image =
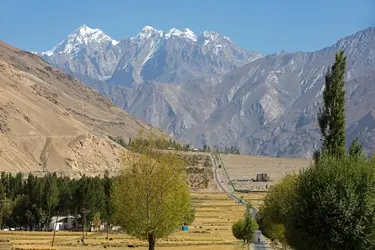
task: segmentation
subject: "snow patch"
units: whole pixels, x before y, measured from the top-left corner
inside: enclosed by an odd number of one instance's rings
[[[144,66],[145,63],[150,59],[151,59],[155,52],[156,52],[157,48],[156,44],[155,44],[154,40],[152,40],[150,45],[150,49],[148,54],[145,58],[141,65]]]
[[[325,84],[323,84],[320,90],[319,90],[315,96],[315,98],[316,98],[320,97],[323,93],[325,88]]]
[[[216,56],[217,55],[218,55],[219,52],[222,51],[222,47],[224,46],[221,45],[216,45],[215,48],[214,52]]]
[[[245,110],[242,108],[240,111],[240,118],[243,119],[245,118]]]
[[[187,28],[183,29],[185,30],[181,30],[174,28],[171,28],[167,34],[165,34],[165,38],[168,39],[173,36],[179,37],[183,37],[191,40],[195,42],[197,41],[197,38],[194,32]]]
[[[164,33],[164,32],[160,30],[156,30],[156,29],[150,26],[145,26],[136,36],[131,38],[131,40],[137,40],[141,42],[147,40],[153,36],[157,35],[158,37],[162,37]]]
[[[48,56],[48,57],[53,55],[54,54],[53,50],[48,50],[50,51],[42,52],[41,55],[44,56]]]
[[[211,41],[215,41],[216,40],[220,37],[219,33],[212,31],[204,31],[203,33],[203,37],[204,37],[209,40]]]

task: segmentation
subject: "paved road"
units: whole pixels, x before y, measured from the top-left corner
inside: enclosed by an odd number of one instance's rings
[[[257,250],[272,249],[266,241],[264,236],[262,234],[260,230],[257,230],[254,235],[254,239],[253,243],[250,244],[250,249],[255,250]],[[259,238],[259,243],[258,241]]]
[[[220,179],[217,173],[218,169],[218,165],[216,160],[214,156],[210,153],[211,160],[213,164],[214,168],[214,179],[219,189],[223,192],[227,193],[229,197],[230,197],[241,205],[247,206],[246,205],[246,204],[241,202],[243,201],[242,200],[233,194],[222,184]],[[260,230],[257,230],[254,234],[254,243],[250,244],[249,248],[254,250],[267,249],[272,249],[268,243],[266,241]],[[252,219],[255,219],[258,212],[257,208],[253,206],[252,208],[251,206],[251,213]],[[258,237],[260,240],[259,244],[258,242]]]

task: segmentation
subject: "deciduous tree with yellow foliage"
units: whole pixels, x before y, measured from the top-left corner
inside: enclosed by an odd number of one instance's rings
[[[147,143],[142,143],[142,145],[132,145],[137,153],[133,152],[125,153],[123,161],[124,166],[131,166],[124,169],[114,186],[114,205],[116,212],[116,217],[117,221],[127,233],[141,239],[147,240],[149,244],[149,250],[155,249],[155,244],[157,239],[165,237],[174,232],[178,227],[187,222],[186,220],[191,217],[192,210],[189,189],[187,182],[187,176],[184,162],[180,160],[172,154],[166,154],[156,149],[152,146],[155,139],[150,137]]]

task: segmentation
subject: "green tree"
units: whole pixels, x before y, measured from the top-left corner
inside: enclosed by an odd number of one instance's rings
[[[285,226],[284,226],[287,222],[292,210],[294,206],[294,201],[297,195],[296,190],[296,186],[299,176],[295,173],[290,173],[283,178],[278,184],[270,188],[269,192],[266,196],[263,204],[259,212],[259,225],[261,230],[264,235],[273,240],[276,240],[285,246],[287,243],[285,232]]]
[[[238,221],[232,225],[232,233],[234,237],[240,240],[244,240],[244,243],[249,244],[253,239],[254,234],[257,229],[258,229],[258,225],[256,221],[252,219],[250,212],[251,206],[252,205],[248,205],[246,209],[246,211],[244,215],[244,218]]]
[[[245,220],[241,219],[239,220],[232,225],[232,233],[235,238],[239,240],[243,240],[245,245],[245,240],[243,236],[244,221]]]
[[[188,185],[186,181],[187,177],[184,162],[180,160],[175,156],[171,154],[164,154],[154,149],[153,144],[153,139],[149,138],[140,145],[133,145],[141,154],[129,154],[124,157],[124,166],[132,166],[129,170],[124,169],[123,173],[119,176],[114,187],[113,195],[117,221],[125,230],[129,234],[148,241],[150,250],[153,250],[157,239],[164,237],[174,232],[176,228],[183,224],[187,214],[190,212],[191,206],[190,194]],[[133,144],[137,144],[137,140],[133,140]]]
[[[363,147],[359,142],[359,141],[358,137],[356,137],[351,144],[349,148],[349,156],[352,157],[364,157],[364,151]]]
[[[373,170],[375,166],[375,160],[358,157],[344,157],[338,158],[327,154],[323,154],[317,166],[305,170],[300,176],[296,185],[297,196],[294,200],[294,205],[287,217],[288,219],[285,224],[288,243],[297,249],[372,249],[375,245],[375,173]]]
[[[189,211],[188,209],[188,213],[186,213],[183,222],[184,220],[183,224],[187,225],[191,225],[195,219],[195,209],[193,207],[190,207]]]
[[[57,206],[59,202],[59,190],[57,184],[57,178],[56,174],[52,174],[54,175],[47,175],[46,178],[46,183],[44,193],[45,201],[44,205],[45,205],[46,214],[45,223],[49,223],[54,211]]]
[[[331,68],[327,73],[325,77],[325,88],[323,92],[323,98],[324,106],[319,111],[318,120],[323,142],[323,146],[322,151],[326,150],[329,154],[340,157],[346,154],[345,145],[345,101],[344,76],[346,68],[346,58],[344,55],[344,51],[337,52],[335,62]]]
[[[104,176],[103,182],[104,181],[103,187],[104,186],[105,206],[105,211],[106,219],[105,217],[106,222],[107,240],[109,239],[108,237],[109,231],[109,227],[112,220],[113,210],[111,197],[113,189],[112,182],[112,181],[109,177],[109,173],[106,169]]]
[[[258,225],[256,221],[252,219],[251,220],[251,215],[249,214],[249,210],[247,210],[247,214],[245,217],[244,221],[243,236],[247,243],[248,244],[253,240],[254,234],[257,229],[258,229]]]

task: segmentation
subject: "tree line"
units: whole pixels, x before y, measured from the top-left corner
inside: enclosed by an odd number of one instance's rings
[[[190,151],[191,149],[190,145],[188,144],[184,144],[184,145],[168,138],[160,137],[153,137],[150,141],[150,138],[143,138],[141,133],[137,138],[129,138],[127,143],[122,137],[114,137],[109,135],[108,138],[114,141],[124,147],[130,150],[134,149],[137,146],[141,145],[146,147],[148,144],[152,144],[153,148],[157,149],[166,150],[171,148],[172,149],[179,151]]]
[[[289,174],[278,184],[274,186],[264,200],[264,204],[260,211],[259,224],[262,232],[270,238],[294,249],[375,249],[375,157],[369,158],[365,156],[363,149],[357,137],[346,150],[345,117],[345,103],[346,95],[344,85],[344,76],[346,68],[346,58],[343,51],[338,51],[335,62],[327,73],[325,79],[325,88],[323,92],[323,107],[319,110],[318,117],[319,126],[322,137],[322,148],[314,153],[314,160],[311,167],[298,173]]]
[[[141,133],[137,138],[129,138],[127,143],[125,139],[119,136],[115,137],[108,135],[108,138],[126,148],[130,150],[133,150],[135,146],[140,144],[146,147],[150,143],[156,149],[166,150],[171,149],[179,151],[192,151],[193,149],[190,144],[182,144],[171,139],[162,137],[155,137],[150,140],[150,138],[144,138]],[[240,154],[238,148],[233,146],[220,149],[213,147],[211,148],[208,144],[203,144],[203,148],[199,151],[206,152],[211,152],[216,151],[221,153],[230,154]]]
[[[28,176],[23,176],[21,172],[14,175],[2,172],[0,176],[0,186],[1,208],[2,213],[1,220],[1,226],[24,228],[24,230],[45,230],[52,217],[58,215],[62,216],[69,215],[75,216],[81,224],[82,213],[82,209],[89,209],[89,213],[86,216],[88,225],[94,219],[104,222],[109,222],[112,214],[111,202],[113,179],[109,177],[107,171],[102,178],[98,177],[90,177],[84,176],[78,179],[74,179],[63,176],[59,176],[55,173],[47,174],[41,177],[37,177],[30,173]]]

